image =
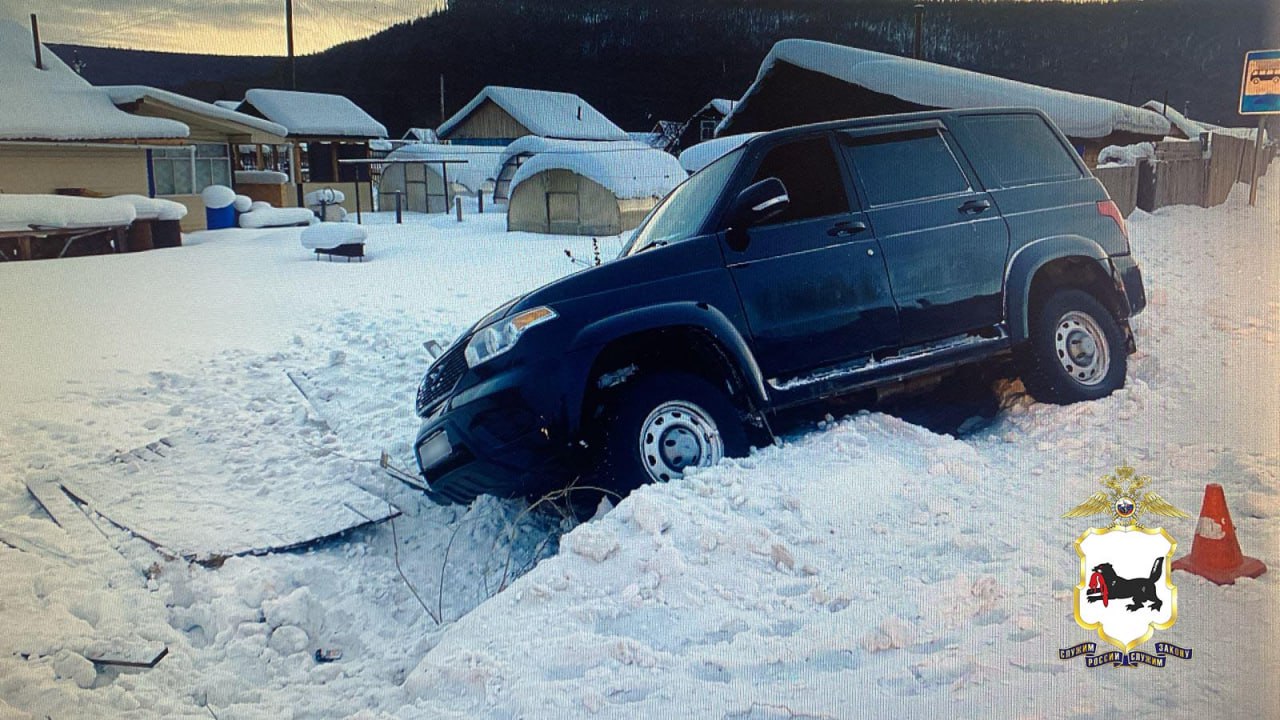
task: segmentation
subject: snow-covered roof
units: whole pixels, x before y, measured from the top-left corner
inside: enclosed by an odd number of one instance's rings
[[[711,101],[698,112],[701,112],[709,108],[714,110],[722,115],[726,115],[730,113],[738,101],[719,98]]]
[[[757,132],[729,135],[704,141],[681,152],[679,156],[679,161],[683,168],[691,174],[700,170],[712,162],[744,144],[751,139],[761,134]]]
[[[436,134],[435,130],[431,128],[424,128],[410,127],[401,139],[407,141],[413,141],[427,143],[438,143],[439,139]]]
[[[1185,116],[1180,112],[1170,107],[1166,107],[1164,103],[1155,100],[1151,100],[1145,103],[1142,107],[1162,115],[1188,139],[1197,139],[1201,133],[1210,129],[1206,126]]]
[[[549,152],[564,152],[575,153],[587,151],[593,152],[623,150],[648,149],[648,145],[631,140],[611,141],[590,141],[547,138],[535,135],[528,135],[515,140],[502,150],[494,172],[496,177],[500,170],[510,159],[519,155],[536,155]]]
[[[226,110],[238,110],[242,103],[242,101],[236,100],[217,100],[211,103]]]
[[[547,170],[566,170],[591,179],[608,189],[621,199],[629,199],[664,196],[688,177],[674,156],[662,151],[643,147],[599,150],[600,142],[580,142],[576,151],[566,149],[534,155],[523,163],[512,178],[511,187],[512,193],[526,179]]]
[[[289,136],[305,136],[373,138],[387,138],[386,128],[348,98],[332,94],[266,89],[252,89],[246,92],[245,103],[250,105],[266,118],[285,127]]]
[[[621,129],[579,96],[570,93],[496,86],[487,86],[462,109],[442,124],[437,131],[438,136],[445,137],[486,101],[492,101],[533,134],[553,138],[585,140],[628,140],[627,133]]]
[[[458,183],[475,193],[484,182],[495,177],[498,158],[503,151],[500,147],[487,146],[453,145],[422,143],[414,143],[401,146],[388,155],[384,160],[409,160],[425,162],[433,172],[440,172],[440,164],[429,164],[441,160],[466,160],[464,164],[448,164],[447,172],[451,183]]]
[[[779,62],[822,74],[924,107],[954,109],[1006,106],[1036,107],[1048,114],[1067,136],[1078,138],[1101,138],[1118,131],[1153,136],[1168,135],[1171,123],[1158,113],[1109,100],[1057,90],[929,62],[811,40],[787,39],[776,43],[764,60],[755,81],[721,124],[721,128],[730,127],[731,119],[751,103],[753,93]]]
[[[123,105],[149,99],[204,117],[236,123],[267,133],[283,137],[289,132],[284,126],[277,123],[165,90],[147,86],[130,85],[126,86],[103,86],[115,105]]]
[[[189,128],[184,124],[173,120],[135,116],[116,108],[105,90],[90,85],[47,48],[42,50],[43,70],[35,68],[32,37],[28,29],[12,21],[0,21],[0,140],[130,140],[183,138],[189,136]]]

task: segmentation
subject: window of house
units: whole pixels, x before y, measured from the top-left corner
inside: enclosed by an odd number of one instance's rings
[[[845,151],[853,162],[872,206],[884,205],[964,192],[971,189],[969,182],[944,138],[938,130],[929,130],[898,132],[866,137],[845,137]]]
[[[752,183],[774,176],[782,181],[787,189],[790,200],[788,208],[767,224],[777,224],[840,214],[849,213],[849,202],[844,182],[827,136],[817,136],[785,143],[770,149],[761,162]]]
[[[700,140],[703,141],[713,139],[715,135],[715,131],[718,124],[717,120],[706,119],[700,120]]]
[[[151,166],[154,191],[156,196],[194,194],[213,184],[230,186],[232,174],[228,145],[210,143],[191,146],[153,149],[151,153]]]

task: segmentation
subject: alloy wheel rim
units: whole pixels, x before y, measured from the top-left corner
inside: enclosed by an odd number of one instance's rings
[[[653,481],[663,482],[683,477],[685,470],[692,467],[706,467],[718,463],[724,456],[723,440],[711,415],[696,404],[684,401],[672,401],[661,404],[651,412],[642,425],[639,440],[640,457],[647,473]]]
[[[1072,380],[1084,386],[1096,386],[1104,380],[1109,370],[1111,361],[1110,350],[1105,333],[1093,317],[1080,311],[1070,311],[1060,318],[1055,328],[1055,351],[1059,364]]]

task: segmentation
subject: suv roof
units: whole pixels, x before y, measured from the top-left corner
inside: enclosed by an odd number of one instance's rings
[[[974,115],[1003,114],[1034,114],[1048,121],[1048,116],[1038,108],[1023,106],[1006,106],[962,109],[943,109],[861,117],[795,126],[765,132],[743,143],[741,147],[751,147],[763,143],[770,143],[778,139],[819,131],[867,128],[883,125],[894,125],[908,122]]]

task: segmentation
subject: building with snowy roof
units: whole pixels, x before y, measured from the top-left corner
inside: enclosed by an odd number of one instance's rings
[[[629,135],[579,96],[569,93],[519,88],[488,86],[438,128],[437,133],[440,140],[460,144],[506,146],[518,138],[528,135],[559,139],[606,141],[629,140]]]
[[[1091,165],[1101,147],[1157,140],[1170,133],[1171,123],[1159,113],[1113,101],[1020,82],[929,62],[811,40],[788,39],[776,43],[764,60],[753,83],[718,128],[718,135],[771,130],[794,125],[849,118],[924,110],[1008,106],[1039,108],[1054,120]]]
[[[607,149],[597,142],[580,142],[573,146],[563,146],[531,156],[521,164],[513,176],[508,204],[508,230],[575,235],[614,235],[636,227],[657,202],[685,179],[687,174],[672,154],[631,143],[619,143]]]
[[[731,112],[737,101],[725,99],[713,99],[692,115],[683,125],[680,131],[678,140],[669,148],[672,152],[678,152],[689,148],[715,137],[717,128],[727,115]]]
[[[117,108],[106,90],[92,86],[43,45],[35,46],[29,29],[17,23],[0,20],[0,192],[40,194],[56,193],[110,195],[148,193],[148,148],[184,145],[190,133],[188,126],[175,120],[134,115]]]
[[[378,183],[379,207],[386,209],[395,208],[395,193],[401,194],[402,209],[415,212],[447,212],[455,197],[461,195],[472,196],[492,188],[495,168],[498,164],[502,149],[497,147],[422,143],[410,143],[397,148],[384,159]]]

